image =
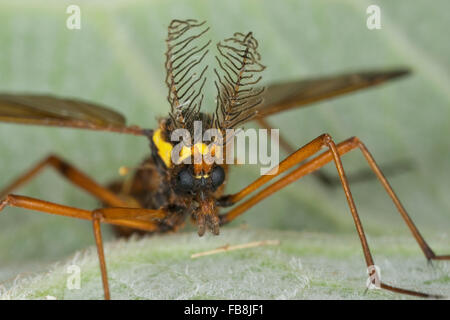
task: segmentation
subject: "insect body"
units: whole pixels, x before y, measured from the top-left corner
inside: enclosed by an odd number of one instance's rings
[[[207,229],[215,234],[219,234],[219,211],[216,203],[224,191],[226,172],[228,168],[226,164],[220,165],[216,164],[210,165],[205,164],[193,165],[173,165],[170,156],[173,146],[161,136],[167,136],[166,119],[160,122],[161,128],[149,132],[152,155],[143,162],[130,181],[119,181],[112,184],[109,188],[126,198],[130,196],[139,202],[139,206],[146,208],[157,209],[165,208],[166,216],[158,222],[157,232],[175,231],[184,224],[187,217],[191,217],[192,221],[198,225],[198,235],[203,235]],[[188,156],[193,158],[200,148],[207,148],[206,144],[197,144],[192,146],[193,154]],[[116,229],[120,235],[128,235],[136,230],[118,227]]]
[[[217,68],[213,70],[216,77],[214,84],[217,91],[215,113],[208,114],[201,111],[207,66],[202,65],[203,58],[208,54],[211,41],[203,41],[208,29],[195,20],[174,20],[169,24],[166,57],[169,115],[159,121],[159,126],[151,131],[137,126],[127,126],[123,116],[106,108],[79,100],[57,98],[51,96],[0,94],[0,121],[16,123],[78,128],[114,132],[146,137],[149,142],[151,153],[129,179],[114,182],[108,186],[102,186],[73,166],[57,156],[50,156],[25,173],[0,192],[0,211],[7,206],[13,206],[92,221],[102,275],[105,298],[110,298],[106,264],[100,228],[100,222],[114,224],[120,234],[127,235],[134,231],[153,232],[177,231],[189,217],[197,227],[200,236],[209,231],[218,236],[221,226],[235,219],[256,204],[298,179],[319,169],[329,162],[334,162],[361,242],[367,266],[372,267],[374,263],[340,157],[355,149],[359,149],[391,198],[428,260],[435,259],[450,259],[450,256],[436,255],[423,238],[365,145],[356,136],[336,144],[328,133],[321,135],[299,149],[293,148],[284,142],[282,146],[291,153],[271,174],[261,176],[237,193],[226,195],[224,189],[228,171],[233,164],[207,160],[225,159],[227,152],[228,138],[223,139],[225,132],[238,128],[248,121],[255,120],[264,128],[271,128],[265,119],[270,115],[307,105],[314,102],[373,86],[407,74],[406,70],[360,72],[329,77],[259,86],[260,74],[264,69],[258,49],[258,43],[252,33],[237,33],[217,45]],[[36,176],[45,166],[51,166],[67,179],[103,202],[104,207],[92,211],[66,206],[12,193],[17,188]],[[399,288],[380,282],[379,287],[390,291],[424,297],[437,297],[430,294]],[[201,124],[200,136],[212,128],[217,134],[213,140],[205,141],[196,139],[196,122]],[[181,130],[188,137],[182,144],[176,143],[172,137]],[[376,270],[372,268],[371,279],[377,280]],[[232,207],[225,212],[221,208]]]

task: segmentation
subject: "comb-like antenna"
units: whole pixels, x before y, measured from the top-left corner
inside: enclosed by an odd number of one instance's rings
[[[255,89],[254,86],[261,80],[261,76],[256,78],[257,74],[266,68],[260,62],[260,56],[257,51],[258,43],[251,32],[245,35],[241,33],[235,33],[233,37],[224,40],[223,43],[218,43],[217,47],[220,57],[216,56],[220,68],[223,74],[219,75],[217,69],[213,69],[217,76],[217,80],[215,84],[217,91],[216,122],[216,127],[222,130],[229,128],[233,128],[253,117],[256,113],[255,109],[262,101],[262,94],[264,88]]]
[[[208,67],[201,68],[199,65],[208,52],[207,48],[211,41],[210,40],[200,45],[198,39],[210,29],[201,27],[206,23],[191,19],[186,20],[172,20],[168,28],[166,62],[165,66],[167,71],[166,82],[169,90],[168,99],[171,106],[170,116],[174,124],[175,128],[189,128],[195,116],[199,112],[203,98],[202,90],[206,80],[205,73]]]

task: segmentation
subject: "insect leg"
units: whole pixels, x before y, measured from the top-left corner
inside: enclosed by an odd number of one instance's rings
[[[322,183],[326,186],[328,187],[332,187],[335,185],[335,181],[334,177],[329,176],[328,174],[322,171],[316,171],[315,173],[314,171],[314,176]],[[281,147],[287,154],[291,154],[295,152],[295,148],[280,134],[279,137],[279,144]],[[268,130],[272,129],[274,127],[269,123],[267,122],[266,118],[261,117],[257,117],[255,120],[259,125],[261,127]]]
[[[10,194],[4,200],[0,201],[0,212],[7,206],[21,207],[21,208],[70,217],[83,219],[92,221],[102,277],[105,299],[109,299],[110,297],[105,258],[104,256],[102,236],[101,235],[100,222],[102,222],[139,229],[146,231],[154,231],[158,228],[153,222],[146,220],[140,220],[141,217],[149,217],[158,219],[165,217],[165,212],[161,210],[144,209],[136,208],[103,208],[92,211],[62,205],[41,200],[28,197]]]
[[[361,243],[367,266],[372,267],[374,263],[366,237],[350,189],[341,161],[340,157],[346,153],[354,149],[359,148],[363,153],[370,166],[377,176],[394,202],[394,203],[428,259],[450,259],[450,256],[436,256],[420,234],[418,230],[405,210],[389,184],[367,149],[358,138],[354,137],[343,142],[336,146],[329,135],[322,135],[323,139],[329,150],[312,159],[299,167],[231,210],[227,213],[221,216],[222,223],[227,223],[246,211],[260,201],[291,183],[312,172],[322,167],[326,164],[334,160],[350,209]],[[261,181],[266,182],[271,179],[261,179],[264,175],[237,194],[225,197],[229,204],[235,203],[258,188],[262,185]],[[299,157],[301,151],[308,147],[311,143],[299,149],[280,164],[279,175],[297,163],[301,162],[305,158]],[[380,282],[380,287],[395,292],[424,297],[439,297],[423,293],[390,286],[384,283]],[[284,165],[291,159],[295,162],[288,166]],[[376,270],[373,270],[371,276],[376,275]]]
[[[110,206],[122,207],[126,207],[127,203],[121,199],[115,194],[106,188],[98,184],[92,179],[82,172],[63,160],[59,157],[54,155],[50,155],[15,180],[9,185],[0,191],[0,199],[4,198],[4,197],[32,179],[46,167],[50,166],[57,170],[60,174],[74,184]]]
[[[101,273],[102,279],[102,283],[104,291],[104,300],[110,300],[110,294],[108,278],[107,273],[106,263],[104,254],[103,243],[100,224],[100,219],[98,215],[94,214],[92,219],[94,235],[97,249],[97,254],[98,254]]]
[[[326,146],[326,142],[328,135],[323,134],[299,149],[283,160],[278,166],[279,167],[273,169],[265,175],[263,175],[237,193],[223,196],[217,201],[219,206],[225,207],[230,206],[238,202],[274,178],[280,175],[294,166],[298,165],[303,161],[317,153],[324,147]],[[231,212],[226,216],[226,222],[233,219],[243,211],[235,212],[233,208],[233,213]],[[276,169],[276,172],[272,171]]]
[[[450,260],[450,255],[436,255],[433,251],[429,246],[417,228],[396,194],[369,151],[363,143],[363,142],[356,137],[353,138],[353,143],[357,145],[357,146],[363,154],[371,168],[376,175],[379,180],[394,203],[405,222],[424,253],[428,261],[429,260]]]
[[[397,161],[386,164],[383,165],[383,170],[387,176],[391,176],[411,170],[413,165],[410,161],[404,160],[400,161]],[[371,169],[367,169],[351,173],[347,177],[350,183],[364,182],[377,179],[376,177]],[[342,185],[339,177],[332,176],[322,171],[315,171],[313,174],[324,186],[332,188]],[[279,144],[284,151],[288,154],[292,154],[296,150],[280,133],[279,138]],[[260,117],[254,120],[263,128],[269,130],[273,128],[271,124],[267,122],[266,118]]]

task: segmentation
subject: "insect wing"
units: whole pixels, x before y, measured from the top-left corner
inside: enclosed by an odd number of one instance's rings
[[[409,70],[395,70],[391,71],[372,71],[346,74],[335,76],[273,84],[267,86],[263,96],[264,102],[257,107],[258,113],[258,117],[264,117],[284,111],[300,107],[355,91],[381,84],[386,81],[400,77],[408,74]]]
[[[96,129],[112,127],[117,128],[125,127],[125,118],[120,114],[107,108],[94,104],[78,100],[54,97],[42,95],[0,94],[0,121],[27,124],[34,124],[56,126],[62,126],[82,128]]]

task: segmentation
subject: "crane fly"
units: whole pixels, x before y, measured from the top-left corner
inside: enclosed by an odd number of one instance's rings
[[[372,71],[360,72],[259,86],[260,74],[266,68],[261,62],[257,41],[252,33],[238,33],[216,44],[217,53],[214,85],[217,91],[215,112],[207,113],[201,111],[207,66],[202,64],[212,42],[204,39],[209,29],[204,22],[189,20],[172,20],[168,28],[166,59],[166,82],[168,89],[169,115],[158,122],[158,128],[151,130],[128,124],[122,115],[105,107],[79,100],[40,95],[18,94],[0,94],[0,121],[30,125],[41,125],[106,131],[145,137],[149,141],[151,153],[133,172],[129,179],[122,179],[103,186],[68,162],[55,155],[50,155],[19,177],[0,192],[0,211],[9,206],[92,221],[99,262],[105,299],[110,299],[110,295],[100,223],[113,224],[120,235],[128,235],[135,231],[150,233],[161,233],[178,230],[189,217],[196,226],[201,237],[207,230],[218,236],[220,227],[232,221],[258,203],[295,181],[318,170],[328,163],[334,161],[362,247],[367,268],[375,265],[340,157],[358,148],[388,194],[428,260],[449,260],[450,256],[436,255],[424,239],[406,211],[369,151],[360,139],[353,137],[336,144],[330,134],[323,134],[299,148],[293,148],[281,138],[280,145],[291,154],[280,162],[276,174],[260,176],[236,193],[226,194],[224,188],[230,165],[204,162],[175,163],[171,157],[174,145],[170,138],[175,129],[184,129],[192,133],[194,121],[200,121],[205,129],[214,128],[220,132],[240,127],[250,121],[256,121],[262,128],[271,129],[266,117],[341,95],[381,84],[408,74],[408,70]],[[72,183],[101,201],[105,206],[91,211],[11,193],[32,179],[43,169],[49,165]],[[379,287],[394,292],[422,297],[439,297],[435,295],[392,286],[379,281]],[[184,149],[184,159],[194,158],[203,148],[212,148],[202,142],[198,142]],[[372,270],[371,279],[377,280],[377,270]],[[230,207],[225,213],[219,209]]]

